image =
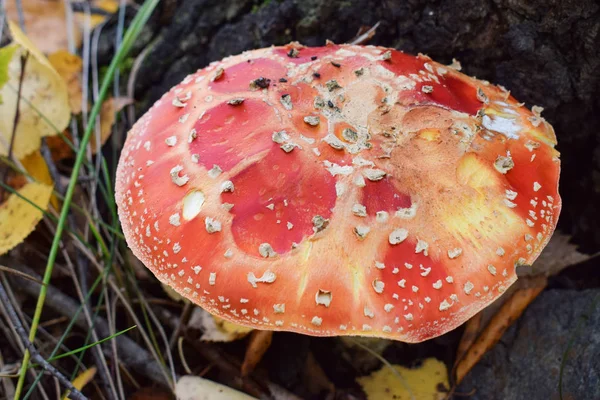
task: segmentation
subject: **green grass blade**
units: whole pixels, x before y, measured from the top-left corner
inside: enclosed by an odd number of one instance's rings
[[[29,341],[34,342],[39,324],[47,292],[47,286],[50,281],[55,261],[58,254],[61,239],[66,223],[78,178],[85,156],[85,149],[88,144],[94,128],[94,123],[89,123],[86,127],[74,165],[57,226],[56,232],[49,255],[43,278],[44,286],[41,286],[29,334]],[[95,121],[99,114],[103,100],[106,98],[116,68],[124,59],[155,8],[160,0],[146,0],[133,20],[124,37],[122,46],[117,52],[113,58],[104,77],[98,98],[91,111],[89,121]],[[24,354],[17,384],[15,388],[15,399],[20,399],[31,354],[26,350]]]
[[[112,335],[81,347],[70,351],[53,357],[48,359],[47,361],[52,362],[62,358],[77,354],[98,345],[115,338],[133,329],[137,328],[137,324],[130,327],[115,333]],[[34,367],[40,367],[36,364],[30,364],[29,368]]]

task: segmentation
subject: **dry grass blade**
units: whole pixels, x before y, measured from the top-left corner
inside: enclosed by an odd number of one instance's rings
[[[70,391],[69,396],[71,399],[83,400],[87,398],[78,390],[74,386],[68,378],[67,378],[53,366],[49,362],[45,360],[30,341],[29,342],[28,336],[17,315],[5,289],[3,284],[0,282],[0,299],[7,313],[10,320],[35,362],[41,365],[44,369],[58,380],[64,387]]]
[[[44,285],[44,283],[40,280],[23,272],[19,271],[15,269],[0,265],[0,271],[2,271],[13,274],[19,275],[19,276],[37,283],[40,285]]]
[[[121,335],[115,339],[121,356],[119,360],[122,363],[136,370],[141,374],[146,376],[154,382],[169,387],[170,385],[166,379],[160,366],[147,351],[127,336]],[[47,306],[57,312],[70,318],[75,318],[75,324],[82,329],[87,329],[88,325],[86,319],[81,313],[77,314],[79,304],[71,298],[52,286],[48,286]],[[12,279],[19,287],[23,293],[33,296],[37,296],[39,289],[39,285],[31,281],[20,278],[16,276]],[[96,329],[99,335],[105,337],[111,336],[111,331],[107,322],[103,317],[96,317],[94,321]],[[36,275],[33,271],[23,266],[18,266],[22,271],[30,275]]]

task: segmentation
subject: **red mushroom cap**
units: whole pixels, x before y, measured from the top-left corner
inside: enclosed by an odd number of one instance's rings
[[[561,203],[557,188],[560,166],[554,132],[535,107],[531,113],[504,89],[462,74],[423,55],[415,57],[387,48],[331,44],[313,49],[294,43],[285,46],[254,50],[216,62],[190,76],[162,97],[134,126],[125,143],[117,173],[117,200],[124,233],[134,254],[161,280],[195,303],[229,321],[262,329],[293,331],[316,336],[347,335],[379,336],[416,343],[456,328],[495,299],[516,280],[515,266],[534,262],[555,229]]]

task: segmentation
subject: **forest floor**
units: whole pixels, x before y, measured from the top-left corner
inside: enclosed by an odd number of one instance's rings
[[[584,31],[593,38],[572,41],[582,48],[573,49],[555,38],[562,33],[550,16],[538,19],[531,9],[505,9],[484,2],[459,14],[454,7],[423,4],[400,7],[384,1],[375,9],[365,2],[273,1],[164,1],[151,16],[153,0],[120,8],[117,1],[78,2],[67,9],[63,2],[11,1],[2,17],[0,60],[0,181],[0,398],[56,399],[67,394],[76,398],[168,399],[202,392],[218,398],[235,398],[242,392],[259,399],[417,399],[600,398],[600,211],[599,99],[589,97],[600,84],[589,71],[600,59],[597,48],[589,50],[587,40],[596,43],[600,22],[598,6],[557,9],[575,32]],[[534,267],[497,301],[458,329],[424,343],[408,344],[389,340],[336,337],[322,338],[283,332],[273,333],[243,329],[214,318],[161,285],[127,247],[119,225],[114,197],[114,173],[128,129],[157,98],[185,76],[211,61],[250,48],[301,40],[307,44],[323,44],[326,37],[346,43],[380,21],[370,43],[400,48],[416,53],[419,49],[450,63],[450,54],[463,53],[468,72],[507,86],[519,98],[548,107],[548,118],[556,128],[563,159],[563,222]],[[554,77],[545,81],[520,79],[521,74],[538,68]],[[547,58],[541,67],[524,53],[537,50],[540,58]],[[439,28],[438,36],[425,44],[418,34],[430,35]],[[471,31],[447,32],[459,22]],[[578,78],[561,76],[576,68]],[[467,49],[481,48],[478,57]],[[211,387],[210,382],[221,383],[227,387]],[[578,59],[571,51],[586,54]],[[499,68],[485,67],[494,61]],[[430,16],[439,18],[432,26]]]

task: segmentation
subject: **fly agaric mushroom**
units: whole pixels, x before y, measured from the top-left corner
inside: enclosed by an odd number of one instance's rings
[[[516,280],[516,265],[532,264],[548,241],[557,223],[561,202],[557,189],[560,165],[553,128],[540,117],[538,108],[529,111],[503,88],[461,74],[455,67],[441,65],[422,55],[414,57],[395,50],[372,46],[334,45],[312,48],[293,43],[286,46],[253,50],[214,63],[192,75],[168,92],[136,123],[127,138],[117,172],[116,196],[125,237],[134,254],[163,282],[212,313],[236,323],[261,329],[293,331],[316,336],[355,335],[384,337],[414,343],[438,336],[456,327],[496,299]]]

